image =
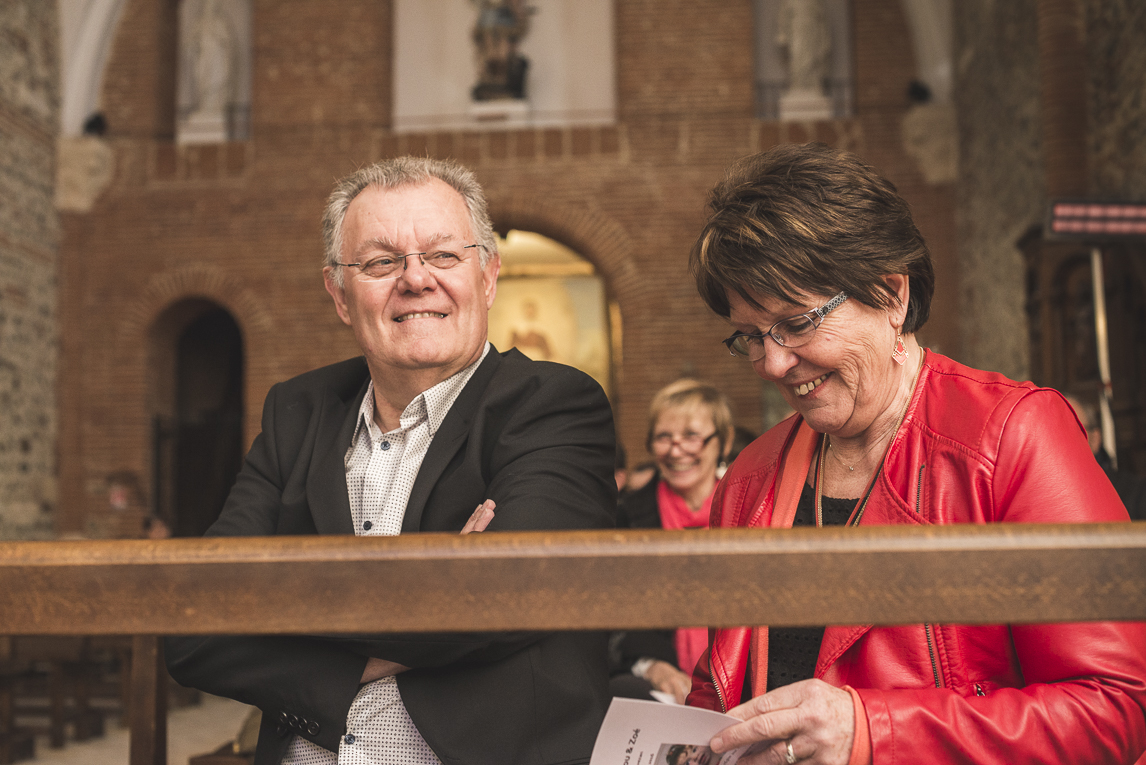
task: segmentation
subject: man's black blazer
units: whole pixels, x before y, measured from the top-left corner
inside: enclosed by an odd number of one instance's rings
[[[167,642],[167,665],[177,682],[254,705],[264,710],[255,765],[278,765],[293,733],[337,751],[368,655],[410,666],[397,680],[407,710],[425,739],[446,765],[587,763],[608,702],[605,636],[599,633],[384,635],[350,639],[291,636],[170,638]],[[531,361],[515,350],[502,354],[491,348],[434,435],[410,495],[401,531],[459,532],[475,507],[489,497],[497,503],[496,514],[487,532],[502,530],[607,528],[613,526],[616,496],[613,472],[615,437],[610,406],[599,385],[583,373],[562,365]],[[354,534],[343,464],[370,376],[363,358],[316,370],[272,387],[264,408],[262,426],[221,514],[207,535]],[[362,608],[370,608],[370,589],[386,582],[362,582]]]

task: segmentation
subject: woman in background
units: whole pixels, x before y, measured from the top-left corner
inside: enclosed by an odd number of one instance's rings
[[[657,463],[657,474],[639,490],[622,497],[618,513],[618,528],[708,528],[713,491],[733,442],[733,425],[730,407],[725,396],[713,386],[691,379],[681,379],[660,390],[651,401],[647,447]],[[678,703],[683,703],[691,684],[691,670],[708,644],[707,628],[683,628],[676,630],[632,631],[613,635],[613,694],[647,699],[649,689],[671,694]]]

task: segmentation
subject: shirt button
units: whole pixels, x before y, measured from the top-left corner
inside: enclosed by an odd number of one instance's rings
[[[371,521],[367,520],[368,521],[363,522],[362,526],[364,530],[369,530],[371,529],[373,525]]]
[[[355,742],[355,738],[354,734],[346,734],[344,737],[344,742],[349,745],[353,745]]]
[[[383,441],[380,448],[384,451],[389,450],[390,446],[390,442]]]

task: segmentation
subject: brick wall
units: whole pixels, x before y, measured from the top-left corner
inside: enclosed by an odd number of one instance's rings
[[[58,222],[53,205],[55,136],[58,117],[57,22],[54,3],[18,0],[0,5],[0,539],[39,538],[52,535],[56,492],[55,462],[56,440],[55,383],[56,375],[56,270]]]
[[[165,308],[184,297],[208,298],[230,310],[245,335],[247,439],[255,437],[263,396],[275,381],[358,353],[352,338],[336,317],[321,283],[318,220],[333,180],[367,162],[405,152],[457,157],[475,169],[488,192],[496,225],[537,231],[572,246],[596,265],[622,312],[624,345],[614,400],[620,433],[634,462],[642,459],[647,403],[656,389],[685,373],[717,382],[732,397],[738,422],[758,429],[767,395],[757,377],[718,345],[728,329],[702,305],[686,272],[688,250],[703,221],[706,193],[732,159],[786,141],[822,140],[857,151],[891,177],[911,203],[936,256],[942,283],[923,340],[958,356],[953,187],[928,182],[905,152],[900,131],[914,68],[900,0],[855,0],[858,112],[852,119],[801,126],[758,122],[752,101],[752,9],[750,0],[619,0],[616,4],[618,123],[614,127],[397,135],[388,131],[390,7],[379,0],[255,0],[252,141],[219,147],[177,149],[161,119],[170,92],[151,63],[163,60],[164,23],[153,0],[129,0],[107,71],[103,96],[117,176],[91,213],[66,216],[61,296],[65,370],[60,530],[106,528],[108,476],[126,472],[150,476],[149,420],[161,374],[152,362],[155,321]]]

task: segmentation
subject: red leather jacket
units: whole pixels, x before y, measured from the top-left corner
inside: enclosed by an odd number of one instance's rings
[[[977,626],[926,624],[893,627],[829,626],[825,631],[814,676],[834,685],[856,688],[867,711],[875,765],[933,763],[1132,763],[1146,748],[1146,625],[1139,623],[1076,623],[1060,624]],[[1129,518],[1115,491],[1091,455],[1076,417],[1058,393],[975,370],[928,352],[902,426],[894,438],[862,520],[863,525],[1016,522],[1074,523],[1125,520]],[[743,451],[720,484],[713,501],[712,526],[729,527],[770,524],[779,459],[800,421],[794,416],[774,428]],[[715,629],[708,651],[697,665],[688,704],[718,710],[739,704],[748,661],[750,629]]]

